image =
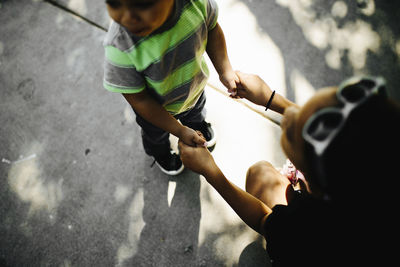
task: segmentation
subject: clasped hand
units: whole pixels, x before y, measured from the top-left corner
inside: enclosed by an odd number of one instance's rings
[[[197,145],[205,147],[207,146],[207,144],[206,140],[203,135],[199,135],[196,131],[186,126],[183,126],[183,124],[178,135],[179,140],[186,144],[186,145],[193,146],[197,146]]]
[[[206,177],[212,175],[218,168],[212,156],[208,150],[201,141],[205,139],[202,134],[186,127],[184,130],[184,134],[181,135],[178,143],[178,147],[180,151],[180,156],[183,163],[186,167]],[[265,105],[271,93],[271,89],[269,87],[259,76],[251,74],[247,74],[237,71],[235,72],[229,72],[220,76],[220,79],[227,88],[233,98],[245,98],[254,103],[260,105]]]
[[[193,171],[198,173],[204,176],[209,176],[216,169],[216,165],[212,156],[206,147],[200,145],[194,146],[190,146],[186,144],[180,139],[178,143],[178,148],[180,152],[180,156],[182,161],[185,166]],[[197,134],[202,138],[204,138],[201,132],[197,131]]]
[[[272,91],[269,87],[258,75],[243,73],[239,71],[234,72],[227,72],[220,76],[220,80],[225,86],[230,94],[230,97],[236,99],[240,98],[244,98],[258,105],[264,106],[268,100],[270,95],[271,95]]]

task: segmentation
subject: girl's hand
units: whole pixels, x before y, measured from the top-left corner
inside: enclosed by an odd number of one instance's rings
[[[218,171],[218,167],[217,167],[213,158],[208,149],[202,146],[197,146],[195,147],[186,145],[182,140],[179,140],[178,145],[179,150],[181,159],[185,167],[206,177],[207,178],[212,177],[212,173]],[[203,136],[200,132],[198,136]]]
[[[268,85],[257,75],[252,74],[248,74],[237,71],[236,73],[239,78],[240,83],[238,84],[237,93],[237,97],[244,98],[256,104],[264,106],[266,105],[272,93],[272,91]]]

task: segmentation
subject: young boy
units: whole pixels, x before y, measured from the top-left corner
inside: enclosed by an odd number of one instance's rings
[[[234,91],[239,80],[232,68],[227,55],[225,39],[222,30],[217,22],[217,6],[214,0],[106,0],[109,15],[113,19],[104,42],[105,52],[104,87],[109,91],[121,93],[132,107],[136,115],[136,120],[142,129],[142,137],[144,149],[147,154],[154,157],[157,164],[162,171],[170,175],[176,175],[183,171],[183,165],[178,155],[171,151],[169,139],[169,133],[173,134],[188,145],[203,145],[211,148],[215,143],[215,134],[210,124],[206,122],[202,112],[205,102],[204,90],[209,72],[203,56],[206,50],[218,73],[221,81],[230,91]],[[201,131],[205,138],[199,136],[195,130]]]

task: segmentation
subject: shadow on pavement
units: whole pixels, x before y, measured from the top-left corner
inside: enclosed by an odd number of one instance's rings
[[[199,229],[201,215],[200,200],[200,179],[199,175],[186,170],[183,175],[175,177],[170,181],[164,175],[160,175],[147,179],[143,183],[143,197],[144,201],[143,210],[143,216],[144,226],[141,231],[137,246],[137,250],[131,259],[128,259],[124,265],[129,266],[194,266],[197,259],[197,249]],[[169,207],[168,202],[169,183],[176,183],[174,196]],[[158,172],[158,170],[150,171],[151,172]]]
[[[107,93],[102,89],[103,32],[46,3],[39,1],[1,1],[0,16],[0,115],[0,157],[5,160],[0,163],[0,265],[19,266],[168,266],[222,266],[233,255],[231,247],[245,245],[247,228],[244,224],[220,222],[213,205],[220,204],[211,199],[203,198],[199,176],[186,170],[180,177],[170,179],[155,168],[151,169],[141,145],[139,129],[135,126],[123,99]],[[358,7],[355,1],[284,1],[239,0],[250,9],[262,31],[269,35],[282,52],[289,98],[296,100],[293,73],[299,72],[316,88],[337,84],[350,75],[363,73],[385,76],[392,94],[399,100],[399,78],[400,30],[398,26],[399,3],[392,1],[374,1],[375,7],[372,14],[365,8]],[[242,250],[238,266],[247,266],[256,255],[265,260],[263,247],[256,241]],[[100,7],[91,2],[86,6],[96,8],[103,14],[103,2]],[[170,187],[175,184],[174,196],[169,205]],[[200,221],[202,217],[212,218],[212,222]],[[98,22],[107,22],[102,14]],[[222,229],[213,229],[213,221]],[[201,212],[205,204],[209,211]],[[27,158],[24,162],[14,163]]]
[[[200,220],[199,177],[188,172],[176,180],[175,196],[169,208],[167,198],[169,178],[155,168],[151,169],[143,150],[139,131],[122,96],[108,93],[102,88],[103,40],[104,32],[47,3],[40,1],[1,1],[0,10],[0,126],[0,260],[0,266],[104,266],[146,264],[154,258],[154,265],[162,266],[163,262],[172,266],[188,266],[195,261]]]
[[[239,258],[238,267],[260,266],[268,267],[272,266],[268,255],[260,239],[249,244],[242,252]]]
[[[251,0],[238,0],[245,4],[254,15],[262,32],[266,33],[280,49],[284,60],[286,86],[288,87],[287,95],[290,99],[295,100],[295,82],[294,75],[298,70],[312,86],[317,89],[328,86],[337,85],[347,77],[360,74],[381,75],[387,79],[389,94],[400,102],[400,79],[398,79],[400,70],[400,33],[398,22],[400,3],[396,1],[376,1],[372,0],[346,1],[328,0],[304,1],[296,0],[292,1],[282,0],[273,1]],[[361,1],[365,4],[357,4]]]

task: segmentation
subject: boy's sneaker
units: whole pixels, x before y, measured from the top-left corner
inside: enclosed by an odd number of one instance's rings
[[[152,165],[153,166],[155,162],[157,165],[161,170],[163,172],[168,175],[177,175],[181,173],[184,169],[184,166],[179,156],[175,152],[171,151],[169,152],[171,153],[166,153],[166,154],[162,156],[156,157]]]
[[[203,121],[199,123],[193,123],[189,125],[188,126],[195,130],[199,130],[203,135],[205,138],[207,142],[207,146],[209,149],[211,151],[215,145],[216,144],[217,136],[215,128],[209,123],[205,121]]]

